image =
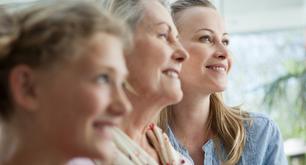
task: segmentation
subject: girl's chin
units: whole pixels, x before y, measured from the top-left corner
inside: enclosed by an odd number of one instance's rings
[[[114,144],[111,142],[107,142],[103,144],[101,144],[101,147],[100,147],[98,152],[96,156],[97,159],[104,162],[107,162],[113,159],[115,154],[116,149],[115,148]]]

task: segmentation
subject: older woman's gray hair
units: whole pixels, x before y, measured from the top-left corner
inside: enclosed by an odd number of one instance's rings
[[[136,27],[137,24],[142,20],[143,16],[143,10],[144,12],[146,2],[153,1],[151,0],[98,0],[98,3],[103,7],[101,8],[105,8],[117,17],[123,20],[128,24],[132,31],[134,31]],[[164,6],[168,9],[169,9],[169,2],[165,0],[155,0],[159,2]]]

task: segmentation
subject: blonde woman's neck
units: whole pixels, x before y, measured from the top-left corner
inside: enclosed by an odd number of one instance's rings
[[[205,129],[206,127],[207,122],[209,114],[210,99],[209,95],[196,96],[192,94],[184,93],[184,95],[183,100],[179,103],[173,106],[173,115],[174,113],[171,123],[173,128],[187,133],[200,132],[197,130],[201,129]]]
[[[201,147],[210,139],[212,138],[213,134],[209,126],[209,118],[210,96],[206,95],[200,96],[190,95],[184,93],[183,99],[180,103],[173,106],[173,116],[170,122],[170,126],[172,130],[176,137],[184,147],[186,147],[195,164],[201,164],[204,159],[204,152]]]

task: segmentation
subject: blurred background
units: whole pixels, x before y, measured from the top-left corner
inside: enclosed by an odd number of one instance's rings
[[[226,26],[231,38],[230,48],[234,61],[234,65],[229,77],[230,78],[228,89],[225,93],[225,101],[231,106],[240,105],[246,110],[260,112],[268,114],[279,126],[285,143],[285,151],[292,165],[306,165],[306,160],[305,156],[306,150],[306,48],[306,0],[215,0],[213,1],[225,19]]]
[[[232,106],[241,105],[245,110],[266,113],[279,125],[285,144],[285,151],[289,159],[291,165],[306,165],[306,69],[306,0],[212,0],[225,19],[226,27],[231,37],[230,48],[234,60],[234,64],[229,76],[229,85],[225,95],[225,100],[227,104]],[[0,0],[0,5],[14,10],[34,4],[41,0]],[[172,2],[176,0],[168,0]]]

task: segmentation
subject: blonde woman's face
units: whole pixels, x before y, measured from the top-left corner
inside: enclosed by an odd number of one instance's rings
[[[229,37],[225,30],[222,18],[217,12],[216,10],[205,7],[193,7],[183,11],[178,15],[177,24],[180,34],[180,40],[190,55],[190,59],[183,65],[182,73],[181,77],[184,91],[187,90],[191,90],[197,92],[201,91],[207,94],[224,91],[227,85],[228,72],[232,64],[232,61],[227,48],[229,41]]]
[[[35,131],[41,133],[41,138],[46,138],[49,145],[61,150],[77,156],[95,157],[104,160],[110,157],[112,153],[112,138],[111,131],[113,127],[118,125],[123,116],[132,108],[122,88],[122,86],[127,74],[127,70],[123,55],[123,48],[120,40],[112,35],[102,33],[98,33],[84,45],[79,45],[85,48],[81,55],[69,62],[66,62],[58,69],[50,71],[45,71],[38,75],[39,79],[39,83],[37,91],[39,100],[38,99],[39,110],[36,114],[38,122],[38,127]]]
[[[171,17],[167,10],[157,1],[147,1],[145,4],[145,8],[143,18],[136,28],[134,38],[135,47],[132,53],[127,59],[127,63],[129,71],[129,81],[138,93],[155,101],[154,99],[162,99],[166,105],[178,102],[182,97],[181,85],[179,77],[181,70],[182,63],[186,60],[188,56],[186,52],[178,41],[177,37],[178,33]]]

